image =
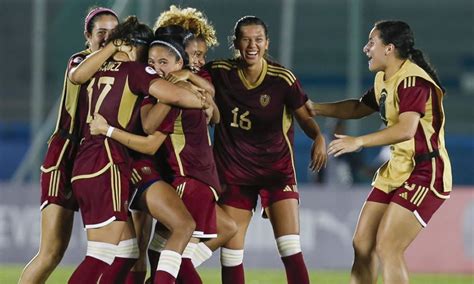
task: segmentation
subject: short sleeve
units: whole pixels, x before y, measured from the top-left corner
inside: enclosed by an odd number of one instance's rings
[[[174,126],[175,122],[181,111],[181,109],[173,107],[171,110],[157,129],[157,131],[159,131],[166,134],[169,134],[174,132]]]
[[[420,113],[423,117],[425,113],[426,103],[429,97],[432,88],[432,84],[420,77],[409,77],[402,81],[398,87],[399,107],[399,113],[408,112],[408,111]]]
[[[364,93],[364,95],[358,100],[363,103],[375,111],[379,112],[379,106],[376,100],[374,88],[373,87],[369,89]]]
[[[86,58],[86,54],[82,53],[76,53],[78,54],[74,54],[70,59],[68,63],[68,72],[72,69],[76,67]]]
[[[134,94],[146,96],[150,95],[149,90],[151,82],[152,81],[159,78],[156,72],[153,68],[142,63],[136,62],[130,62],[129,78],[128,82],[130,89]]]
[[[295,80],[295,82],[290,86],[289,87],[289,91],[286,92],[285,97],[285,104],[293,110],[295,110],[299,108],[305,104],[308,99],[308,97],[305,93],[300,84],[299,80]]]

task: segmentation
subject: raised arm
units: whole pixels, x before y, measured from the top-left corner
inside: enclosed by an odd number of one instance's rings
[[[314,141],[312,146],[311,153],[311,162],[310,167],[313,171],[317,170],[318,171],[322,168],[326,166],[327,160],[326,145],[325,140],[323,136],[317,123],[313,119],[309,113],[305,105],[303,105],[294,112],[294,115],[300,126],[308,137]]]
[[[113,139],[117,141],[127,147],[135,151],[145,154],[151,155],[155,154],[164,141],[166,139],[167,135],[157,131],[151,135],[145,136],[136,135],[110,126],[107,122],[104,117],[96,113],[93,119],[90,124],[90,130],[92,135],[104,135]]]
[[[158,99],[159,102],[180,107],[185,108],[193,108],[204,109],[209,106],[206,102],[205,97],[198,92],[195,92],[190,89],[181,87],[177,84],[174,84],[163,79],[157,79],[152,81],[149,88],[149,93],[153,96]]]
[[[77,66],[70,71],[68,75],[69,79],[75,84],[83,84],[86,82],[97,72],[104,62],[118,51],[120,47],[115,45],[111,42],[101,49],[92,53],[87,57]]]
[[[167,80],[173,83],[177,83],[179,81],[188,81],[195,85],[196,86],[203,89],[209,93],[213,98],[215,94],[215,90],[213,84],[207,80],[200,76],[194,73],[187,69],[183,69],[181,70],[169,73],[167,77],[166,78]]]

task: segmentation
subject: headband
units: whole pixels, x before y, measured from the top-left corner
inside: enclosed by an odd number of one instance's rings
[[[87,27],[90,21],[97,15],[103,13],[109,13],[113,15],[118,19],[119,18],[116,13],[112,10],[108,8],[101,7],[97,7],[97,8],[92,9],[87,15],[85,19],[84,26],[84,31],[87,32]]]
[[[150,47],[155,44],[161,44],[171,48],[180,58],[180,59],[184,61],[184,60],[181,54],[176,47],[175,47],[171,44],[165,41],[160,40],[156,40],[152,42],[151,41]]]

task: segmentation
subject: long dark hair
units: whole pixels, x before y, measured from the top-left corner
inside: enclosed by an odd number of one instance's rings
[[[375,22],[375,29],[380,31],[380,37],[385,45],[392,43],[396,48],[398,52],[398,56],[402,59],[410,59],[421,68],[428,73],[428,74],[444,92],[445,90],[442,86],[434,67],[430,64],[421,50],[414,48],[415,42],[414,35],[409,25],[403,21],[389,20]]]
[[[153,33],[152,29],[145,24],[139,22],[136,16],[128,16],[125,21],[116,26],[111,33],[110,37],[108,38],[107,43],[112,42],[118,39],[123,40],[126,44],[135,46],[139,45],[143,45],[147,46],[153,39]]]

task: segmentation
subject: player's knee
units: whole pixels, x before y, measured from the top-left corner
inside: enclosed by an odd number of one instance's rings
[[[191,218],[182,218],[177,220],[171,225],[170,231],[174,234],[178,234],[187,237],[191,237],[196,227],[196,225],[195,221]]]
[[[237,233],[238,229],[236,222],[230,218],[229,217],[226,221],[221,224],[222,226],[223,227],[219,228],[219,233],[221,233],[226,237],[224,238],[229,239],[233,237]]]
[[[396,243],[396,242],[391,241],[384,238],[379,238],[381,239],[377,241],[376,245],[376,249],[375,249],[377,254],[382,261],[388,259],[388,258],[399,257],[402,253],[403,255],[403,250],[398,247]]]
[[[356,234],[353,239],[352,245],[353,245],[354,252],[357,258],[358,257],[370,257],[374,251],[375,249],[375,244],[374,244],[366,238],[361,237]]]
[[[57,266],[62,259],[65,253],[66,249],[66,247],[58,245],[53,245],[55,246],[50,246],[41,249],[39,255],[43,264],[49,266]]]

